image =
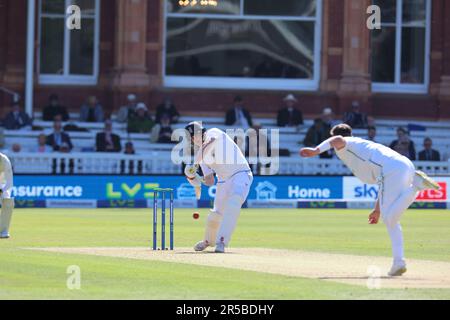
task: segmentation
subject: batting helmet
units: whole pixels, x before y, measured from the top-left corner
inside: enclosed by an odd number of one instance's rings
[[[202,125],[200,122],[190,122],[185,128],[185,129],[189,134],[191,138],[192,138],[197,135],[203,135],[206,131],[206,130]]]

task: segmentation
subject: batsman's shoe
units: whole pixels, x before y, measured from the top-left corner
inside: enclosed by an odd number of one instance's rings
[[[219,242],[216,244],[215,253],[225,253],[225,244],[223,242]]]
[[[6,231],[2,232],[0,234],[0,239],[8,239],[10,238],[10,234]]]
[[[435,190],[439,190],[440,188],[439,184],[428,176],[428,175],[423,172],[419,170],[418,169],[415,173],[416,177],[420,179],[418,180],[421,182],[419,187],[421,191],[422,190],[428,190],[430,189]]]
[[[406,265],[393,265],[391,269],[388,273],[388,276],[392,277],[396,277],[401,276],[407,271]]]
[[[197,252],[199,252],[203,251],[209,247],[209,245],[208,241],[204,240],[203,240],[199,242],[194,246],[194,250]]]

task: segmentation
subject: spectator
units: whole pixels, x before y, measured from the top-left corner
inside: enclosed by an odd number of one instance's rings
[[[155,122],[159,124],[161,123],[161,118],[166,114],[169,118],[170,124],[173,124],[178,122],[179,118],[180,115],[175,106],[172,102],[170,98],[165,98],[163,102],[163,103],[157,106]]]
[[[376,140],[376,133],[377,135],[376,127],[372,126],[369,126],[368,129],[367,136],[367,140],[374,142],[378,142]]]
[[[12,146],[12,152],[15,153],[20,153],[22,149],[21,145],[17,143],[14,143]]]
[[[102,107],[95,96],[90,96],[84,105],[82,105],[80,113],[80,121],[85,122],[103,122],[104,118],[103,108]]]
[[[119,152],[122,150],[120,138],[118,135],[112,133],[112,121],[108,119],[105,123],[104,131],[96,134],[96,152]]]
[[[147,133],[151,132],[151,131],[154,126],[154,122],[152,118],[148,113],[148,109],[144,103],[138,103],[137,107],[136,108],[136,115],[131,118],[128,122],[128,132],[131,133]]]
[[[410,140],[408,133],[405,129],[401,127],[397,129],[397,135],[398,139],[393,141],[390,145],[390,148],[394,150],[400,154],[410,159],[411,160],[416,160],[416,153],[413,141]]]
[[[8,130],[18,130],[28,126],[31,126],[32,122],[31,118],[29,117],[27,113],[21,110],[19,103],[14,103],[12,106],[12,110],[6,116],[4,120],[4,127]]]
[[[48,153],[52,152],[52,148],[51,147],[47,145],[47,138],[45,134],[43,133],[41,133],[38,137],[38,143],[37,147],[33,148],[32,148],[31,152],[42,153]]]
[[[358,101],[353,101],[352,104],[352,109],[350,112],[346,112],[344,115],[344,123],[348,124],[349,125],[353,128],[367,128],[368,126],[368,121],[367,116],[366,114],[361,112],[360,107],[360,105]]]
[[[46,121],[55,121],[55,117],[58,116],[65,122],[69,120],[69,115],[66,108],[59,103],[59,98],[56,94],[52,94],[49,98],[49,105],[44,108],[43,113],[43,120]]]
[[[322,119],[326,126],[327,125],[330,129],[341,122],[336,120],[335,119],[335,115],[333,111],[330,107],[327,107],[323,109],[322,114]]]
[[[330,132],[329,127],[325,124],[321,118],[314,119],[314,124],[308,130],[303,143],[305,147],[313,147],[318,145],[330,137]],[[321,158],[332,158],[332,154],[330,150],[329,152],[325,152],[320,155]]]
[[[129,141],[130,142],[126,142],[125,147],[124,155],[125,154],[130,155],[134,155],[136,153],[134,147],[133,143]]]
[[[52,147],[53,151],[66,152],[70,152],[73,148],[73,146],[69,135],[62,130],[62,125],[61,121],[55,121],[54,124],[54,129],[53,133],[48,136],[47,135],[47,139],[46,144]]]
[[[226,126],[234,126],[241,127],[247,129],[253,125],[252,119],[250,114],[243,106],[243,99],[239,96],[235,96],[233,103],[233,108],[229,110],[226,114],[226,120],[225,122]]]
[[[5,144],[5,136],[4,129],[0,127],[0,149],[4,148]]]
[[[162,143],[173,143],[171,138],[172,136],[171,119],[169,115],[167,114],[163,114],[161,118],[161,122],[160,124],[156,124],[152,131],[151,141],[153,142]]]
[[[293,94],[289,94],[283,99],[285,106],[278,112],[277,121],[277,125],[280,127],[295,127],[304,124],[302,112],[297,108],[295,108],[295,105],[298,101]]]
[[[127,105],[121,107],[117,115],[117,121],[121,123],[125,123],[126,122],[132,117],[135,115],[137,103],[137,98],[135,94],[129,94],[127,97]]]
[[[436,150],[432,149],[432,142],[431,138],[428,137],[424,139],[424,150],[420,152],[419,153],[418,155],[419,161],[441,161],[440,153]]]

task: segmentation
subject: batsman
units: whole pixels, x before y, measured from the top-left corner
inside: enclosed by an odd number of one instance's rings
[[[6,239],[10,238],[9,230],[11,222],[14,205],[14,199],[11,197],[13,184],[13,176],[11,163],[7,156],[1,153],[0,154],[0,195],[1,203],[0,226],[0,239]]]
[[[209,186],[215,185],[215,174],[217,177],[217,186],[214,207],[208,217],[206,227],[204,239],[196,244],[194,248],[195,251],[203,251],[210,246],[215,246],[215,253],[224,253],[230,241],[238,220],[242,206],[246,200],[253,180],[253,176],[249,165],[243,154],[236,143],[224,132],[220,129],[214,128],[207,130],[198,122],[192,122],[185,128],[196,149],[194,164],[186,167],[185,173],[189,182],[198,190],[202,183]],[[197,171],[200,166],[203,172],[203,177],[200,177]]]

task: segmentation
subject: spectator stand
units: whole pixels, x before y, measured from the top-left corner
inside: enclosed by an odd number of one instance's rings
[[[109,174],[177,174],[181,172],[181,167],[169,161],[174,144],[150,143],[150,134],[127,134],[126,124],[113,122],[113,132],[121,137],[123,147],[127,141],[132,141],[136,150],[136,155],[127,155],[119,153],[110,153],[104,154],[95,152],[95,137],[97,133],[103,131],[104,123],[82,123],[72,120],[67,122],[89,130],[85,132],[69,132],[75,149],[70,154],[52,153],[39,154],[26,152],[36,146],[39,133],[50,134],[54,123],[35,120],[33,126],[43,127],[43,131],[33,131],[26,129],[11,131],[5,130],[6,152],[12,159],[16,173]],[[336,159],[327,160],[319,159],[302,159],[297,156],[299,148],[307,130],[312,124],[313,120],[306,120],[304,125],[299,128],[278,128],[273,118],[256,118],[255,122],[261,124],[264,129],[279,129],[280,135],[280,145],[291,152],[291,157],[281,157],[278,174],[314,174],[345,175],[351,173]],[[412,123],[428,128],[424,131],[411,131],[411,138],[414,142],[419,152],[425,137],[429,137],[433,140],[435,148],[440,151],[443,159],[448,159],[450,152],[450,141],[447,137],[450,133],[450,122],[413,121]],[[377,142],[387,145],[395,139],[397,127],[401,126],[408,127],[409,121],[377,120]],[[441,175],[450,175],[449,161],[442,162],[416,162],[417,166],[430,174]],[[226,131],[227,127],[223,125],[223,117],[201,117],[207,127],[218,127]],[[180,118],[179,123],[172,126],[174,130],[178,128],[182,128],[189,122],[197,120],[199,117],[185,116]],[[18,153],[12,153],[11,146],[16,143],[21,144],[22,152]],[[363,129],[358,129],[354,132],[356,136],[366,137],[367,131]],[[39,119],[42,114],[36,113],[34,118]],[[77,119],[77,114],[71,114],[71,119]]]

